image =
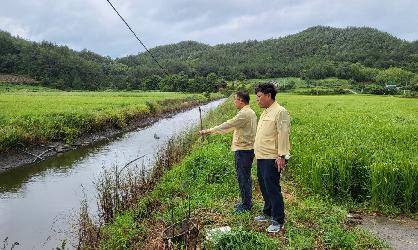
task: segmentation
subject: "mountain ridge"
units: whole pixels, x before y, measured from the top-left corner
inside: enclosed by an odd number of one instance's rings
[[[418,41],[409,42],[398,38],[388,33],[369,27],[358,27],[336,28],[328,26],[314,26],[297,33],[278,38],[273,38],[261,41],[253,40],[214,45],[210,45],[194,41],[184,41],[177,43],[157,46],[149,50],[170,75],[182,72],[189,77],[206,76],[212,72],[227,80],[246,78],[262,78],[291,76],[319,78],[333,76],[338,76],[336,72],[338,68],[347,68],[354,64],[377,69],[386,69],[394,66],[413,73],[418,73]],[[100,55],[88,50],[76,51],[65,46],[59,46],[46,41],[39,43],[14,37],[6,32],[0,32],[0,73],[28,75],[47,86],[63,89],[102,89],[111,88],[122,89],[137,88],[150,77],[155,75],[164,77],[165,73],[146,52],[114,59]]]

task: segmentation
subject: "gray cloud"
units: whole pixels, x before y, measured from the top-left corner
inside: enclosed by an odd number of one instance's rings
[[[148,47],[152,47],[187,40],[193,40],[213,45],[221,43],[235,42],[253,39],[260,40],[279,37],[295,33],[316,25],[328,25],[337,27],[358,26],[369,26],[392,34],[402,39],[411,40],[418,40],[418,20],[415,16],[418,9],[418,2],[411,0],[388,1],[370,0],[354,0],[350,1],[336,0],[204,0],[197,1],[189,0],[139,0],[113,0],[112,2]],[[105,0],[75,0],[65,1],[43,0],[15,0],[13,1],[4,1],[0,10],[0,28],[30,40],[40,41],[45,40],[68,46],[77,50],[86,48],[100,54],[115,57],[138,53],[144,51],[116,15]]]

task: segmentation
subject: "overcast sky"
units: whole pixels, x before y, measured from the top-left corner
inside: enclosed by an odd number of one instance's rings
[[[261,40],[280,37],[296,33],[313,26],[324,25],[336,27],[359,26],[373,27],[409,41],[418,40],[418,1],[412,0],[246,0],[110,0],[146,45],[150,48],[157,46],[188,40],[198,41],[211,45],[248,40]],[[119,57],[144,51],[110,6],[106,0],[1,0],[0,11],[0,29],[33,41],[45,40],[64,45],[77,50],[87,49],[106,56]]]

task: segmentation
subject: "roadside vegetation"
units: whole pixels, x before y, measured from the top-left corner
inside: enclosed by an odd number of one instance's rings
[[[379,249],[387,246],[356,226],[347,216],[349,209],[366,209],[379,210],[386,213],[417,213],[418,170],[416,150],[418,138],[418,121],[415,115],[418,110],[415,100],[392,97],[360,96],[325,96],[317,97],[281,94],[277,99],[290,111],[292,118],[292,157],[288,167],[283,174],[283,191],[285,199],[287,219],[285,230],[275,236],[265,233],[266,225],[257,225],[252,219],[262,210],[262,199],[256,183],[256,173],[253,167],[254,195],[255,205],[251,213],[237,214],[233,212],[239,196],[235,177],[233,155],[229,150],[231,135],[218,135],[196,140],[196,131],[191,131],[188,136],[191,150],[184,159],[173,165],[168,166],[151,187],[147,186],[147,191],[137,195],[131,205],[117,211],[112,219],[98,224],[91,223],[95,229],[95,244],[89,245],[88,236],[80,239],[84,248],[113,249],[153,249],[163,247],[162,233],[167,226],[188,217],[190,205],[191,215],[200,225],[199,241],[210,249],[272,249],[276,248],[293,249],[317,248],[324,249]],[[229,101],[210,114],[204,120],[204,127],[209,127],[233,116],[236,111]],[[216,236],[210,241],[205,241],[205,232],[210,229],[227,225],[233,230],[229,233]],[[259,116],[261,111],[252,100],[251,104]],[[180,145],[174,152],[188,148]]]
[[[218,94],[207,95],[159,92],[142,92],[138,91],[124,92],[70,92],[58,91],[41,87],[29,87],[22,85],[0,84],[0,111],[0,152],[8,150],[19,144],[39,144],[54,141],[63,141],[67,143],[72,143],[82,135],[86,133],[101,131],[110,128],[120,129],[126,127],[132,120],[146,119],[167,112],[189,107],[222,96]]]

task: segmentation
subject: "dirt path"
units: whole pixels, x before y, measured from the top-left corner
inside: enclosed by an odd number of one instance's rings
[[[406,250],[418,249],[418,221],[407,218],[394,218],[394,219],[381,216],[377,216],[364,215],[362,218],[362,222],[361,227],[371,232],[377,236],[381,239],[385,240],[393,249]]]

